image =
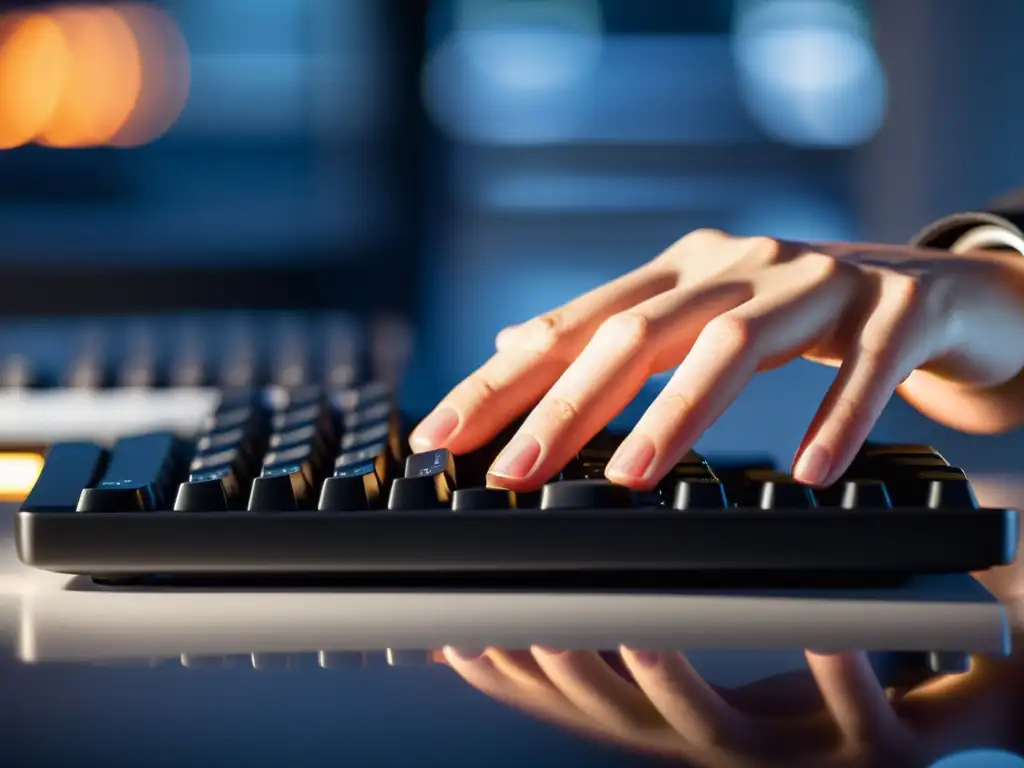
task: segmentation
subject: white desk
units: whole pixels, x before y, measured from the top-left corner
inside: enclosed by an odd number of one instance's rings
[[[851,591],[725,591],[676,594],[594,594],[256,590],[236,591],[201,590],[103,589],[85,579],[41,572],[21,565],[11,542],[13,508],[8,504],[0,510],[0,626],[11,639],[16,656],[25,662],[298,652],[435,649],[442,646],[523,648],[533,644],[582,649],[611,649],[623,644],[633,647],[762,651],[810,648],[825,650],[963,650],[999,654],[1009,651],[1008,611],[971,577],[922,578],[901,588]],[[1024,482],[982,477],[975,482],[980,496],[990,504],[1024,506]],[[996,583],[1009,584],[1017,572],[1012,567],[991,575]]]

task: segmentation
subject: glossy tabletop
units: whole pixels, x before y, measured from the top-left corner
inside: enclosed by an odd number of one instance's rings
[[[1024,583],[1017,564],[971,578],[921,578],[899,588],[854,590],[752,590],[646,593],[475,592],[107,589],[84,579],[34,571],[19,564],[11,540],[13,507],[0,509],[0,637],[7,641],[0,662],[0,689],[6,702],[0,722],[0,765],[478,765],[637,765],[673,762],[691,765],[853,765],[916,761],[979,746],[1013,748],[1012,735],[1024,731],[1024,715],[1015,715],[1024,696],[1024,676],[1012,638],[1024,615]],[[808,665],[805,648],[850,662],[863,658],[894,686],[888,692],[902,725],[900,736],[864,730],[856,745],[838,736]],[[974,478],[980,500],[994,506],[1024,507],[1024,480],[1006,477]],[[635,657],[619,653],[620,647],[667,652],[676,672],[651,689],[651,679],[634,681]],[[923,658],[956,659],[964,652],[976,655],[969,672],[920,679],[905,671],[927,672]],[[743,711],[743,726],[708,733],[708,707]],[[444,655],[443,646],[489,651],[468,664]],[[771,723],[772,738],[752,740],[745,729],[756,720]],[[643,698],[669,689],[671,703]]]

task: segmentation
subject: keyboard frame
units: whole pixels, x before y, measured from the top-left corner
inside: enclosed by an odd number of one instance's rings
[[[16,548],[23,564],[50,571],[114,579],[148,576],[187,577],[319,577],[362,576],[389,577],[499,576],[512,580],[588,575],[616,578],[639,574],[652,576],[737,574],[755,581],[766,574],[830,574],[855,580],[882,574],[904,575],[979,571],[1014,561],[1018,545],[1019,512],[1011,509],[763,509],[732,508],[720,510],[631,509],[546,511],[530,509],[463,514],[445,510],[348,512],[148,512],[130,513],[19,511],[16,522]]]

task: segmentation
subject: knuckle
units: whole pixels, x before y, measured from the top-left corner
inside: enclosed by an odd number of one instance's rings
[[[804,261],[806,272],[817,284],[831,281],[843,275],[846,271],[842,262],[835,258],[826,254],[815,253],[807,256]]]
[[[487,402],[494,398],[499,392],[501,385],[487,374],[480,371],[477,371],[469,376],[463,383],[459,397],[474,405]]]
[[[786,258],[786,252],[781,242],[773,238],[765,236],[755,236],[743,239],[742,246],[743,260],[762,266],[771,266],[784,262]]]
[[[663,415],[664,418],[656,420],[659,424],[674,424],[676,419],[672,418],[682,414],[690,413],[694,407],[694,402],[691,396],[681,391],[663,392],[657,402],[657,412]]]
[[[695,253],[699,253],[709,248],[713,248],[728,240],[730,236],[723,231],[711,228],[701,228],[692,231],[677,240],[665,251],[661,255],[659,259],[675,263],[686,259]]]
[[[572,398],[562,395],[551,395],[546,400],[541,410],[541,416],[544,422],[561,425],[574,421],[580,416],[580,405]]]
[[[603,322],[595,337],[602,347],[606,345],[618,348],[636,349],[644,346],[650,337],[651,329],[651,320],[646,316],[636,311],[627,311],[612,316]]]
[[[563,325],[556,313],[546,313],[529,321],[523,331],[523,342],[531,350],[538,353],[549,353],[558,348],[565,336]]]
[[[750,348],[756,340],[757,332],[756,321],[746,316],[733,313],[727,313],[718,316],[709,321],[701,334],[702,340],[717,345],[728,351],[737,351]]]

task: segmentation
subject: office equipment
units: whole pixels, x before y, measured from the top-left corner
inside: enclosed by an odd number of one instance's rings
[[[664,583],[676,577],[768,583],[778,578],[817,584],[980,570],[1013,560],[1017,541],[1017,512],[978,507],[968,476],[927,445],[867,445],[841,482],[817,492],[770,468],[730,463],[689,453],[653,493],[634,493],[603,480],[603,470],[620,437],[603,431],[539,492],[519,495],[486,486],[486,469],[509,435],[472,454],[452,457],[446,450],[409,456],[405,437],[409,422],[394,406],[392,385],[367,377],[344,387],[317,384],[223,391],[195,434],[184,437],[166,430],[123,437],[108,448],[88,442],[56,443],[17,518],[17,549],[24,563],[45,569],[117,581],[141,576],[201,579],[268,578],[344,578],[375,582],[473,579],[482,582],[605,584]]]

